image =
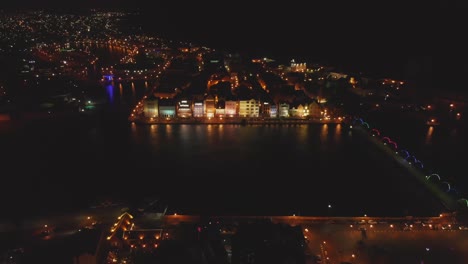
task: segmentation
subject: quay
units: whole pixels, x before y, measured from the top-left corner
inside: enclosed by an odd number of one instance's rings
[[[341,124],[343,120],[342,118],[328,119],[316,119],[310,118],[306,119],[290,118],[239,118],[233,117],[235,118],[130,118],[129,121],[139,125],[167,124],[192,124],[196,125],[200,124],[226,124],[249,125],[279,125],[286,124],[284,125],[293,124]]]

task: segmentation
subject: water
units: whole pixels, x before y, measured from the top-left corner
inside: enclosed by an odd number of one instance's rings
[[[443,208],[419,186],[411,176],[370,144],[365,137],[354,134],[341,125],[281,125],[261,126],[219,125],[165,125],[137,126],[126,121],[131,108],[153,84],[134,82],[104,86],[91,85],[85,89],[105,97],[106,102],[93,114],[27,122],[14,126],[3,125],[0,134],[2,170],[2,182],[1,206],[15,217],[81,208],[103,199],[123,200],[136,203],[149,196],[161,197],[168,202],[171,211],[182,213],[277,215],[328,215],[343,216],[370,215],[392,216],[415,215],[438,215]],[[460,164],[455,156],[450,159],[437,159],[433,152],[446,153],[462,147],[453,135],[439,134],[437,129],[429,138],[424,130],[402,126],[392,118],[374,122],[383,131],[415,153],[422,161],[432,160],[442,172]],[[96,70],[99,77],[99,67],[117,61],[119,57],[108,54],[109,61],[100,60]],[[104,53],[113,51],[100,47],[98,52]],[[447,136],[451,137],[451,144],[445,144]],[[449,174],[461,182],[460,175]],[[402,127],[408,130],[403,136]]]
[[[13,207],[36,212],[84,206],[98,197],[111,197],[129,201],[137,201],[148,196],[160,196],[169,202],[172,210],[182,213],[247,214],[358,215],[379,215],[436,214],[440,209],[409,175],[368,143],[367,139],[356,135],[339,125],[297,125],[265,126],[215,125],[166,125],[136,126],[117,119],[78,118],[73,120],[53,121],[28,125],[18,132],[2,136],[4,172],[4,194],[11,199],[1,201],[4,207]]]
[[[390,137],[393,141],[397,142],[400,149],[406,149],[410,154],[415,156],[424,164],[424,168],[427,173],[436,173],[440,175],[443,180],[449,182],[451,185],[461,197],[466,197],[468,189],[468,178],[465,177],[464,173],[466,165],[464,163],[464,150],[468,147],[468,143],[466,139],[466,134],[468,126],[466,120],[462,120],[454,125],[428,126],[419,120],[406,116],[395,114],[390,114],[380,113],[376,115],[370,115],[368,120],[372,127],[378,128],[383,135]]]

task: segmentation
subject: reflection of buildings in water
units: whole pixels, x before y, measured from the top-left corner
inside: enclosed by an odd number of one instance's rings
[[[122,103],[124,101],[123,96],[123,87],[122,83],[119,83],[119,96],[121,100]]]
[[[113,83],[108,83],[110,84],[106,85],[106,93],[107,91],[108,100],[111,104],[114,103],[114,87]]]
[[[329,129],[328,128],[328,124],[323,124],[321,130],[320,136],[320,140],[322,143],[326,142],[328,137],[328,133]]]
[[[335,128],[335,132],[334,136],[335,134],[334,140],[337,144],[338,143],[341,141],[342,133],[342,129],[341,124],[336,124]]]
[[[309,126],[307,125],[300,125],[296,128],[298,129],[297,134],[299,142],[303,142],[304,143],[308,141],[309,135]]]
[[[432,144],[432,136],[434,131],[434,127],[433,126],[429,126],[427,131],[425,140],[425,144],[429,145]]]
[[[131,82],[132,99],[134,103],[136,100],[136,95],[135,86],[134,82]]]

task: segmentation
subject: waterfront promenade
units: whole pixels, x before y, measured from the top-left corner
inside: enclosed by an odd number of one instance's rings
[[[235,124],[244,125],[246,124],[265,125],[298,124],[338,124],[343,122],[343,118],[331,118],[327,119],[321,118],[244,118],[240,117],[218,118],[144,118],[130,117],[129,120],[130,121],[140,125],[165,124],[195,124],[193,125],[202,124]]]

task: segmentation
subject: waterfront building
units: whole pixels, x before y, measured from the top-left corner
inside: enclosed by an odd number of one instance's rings
[[[265,117],[271,118],[272,117],[277,117],[277,108],[275,103],[268,101],[264,101],[261,105],[260,112],[260,116]]]
[[[226,117],[236,117],[238,112],[238,102],[233,100],[227,100],[229,101],[225,101],[225,113]]]
[[[225,115],[225,101],[223,100],[217,100],[215,109],[215,116],[218,117],[224,117]]]
[[[204,103],[204,111],[205,117],[211,118],[215,116],[215,98],[211,95],[209,95],[205,98]]]
[[[174,118],[176,115],[176,106],[173,99],[160,99],[159,104],[159,116],[163,118]]]
[[[320,118],[322,116],[321,111],[322,113],[322,108],[318,102],[314,100],[314,101],[309,104],[308,107],[308,112],[309,117],[316,118]]]
[[[270,108],[269,115],[270,113],[269,117],[273,118],[277,118],[278,116],[278,109],[276,104],[269,104]]]
[[[304,117],[304,111],[305,107],[301,104],[299,103],[297,104],[293,104],[291,108],[290,106],[289,112],[289,116],[292,117],[296,118],[300,118]]]
[[[239,116],[244,117],[259,117],[259,108],[260,110],[259,103],[260,102],[254,99],[249,99],[251,100],[240,100],[239,103]]]
[[[200,118],[204,116],[204,102],[202,101],[195,101],[193,105],[193,117]]]
[[[278,113],[279,117],[289,117],[290,115],[289,116],[289,111],[290,107],[289,104],[285,103],[280,103],[279,106]]]
[[[177,116],[181,118],[188,118],[192,117],[192,103],[190,100],[184,99],[182,99],[177,102]]]
[[[156,97],[152,96],[151,96],[147,98],[146,98],[143,103],[143,113],[145,117],[154,118],[159,117],[159,111],[158,100]]]
[[[309,117],[310,115],[310,110],[308,105],[306,103],[303,108],[303,112],[302,117]]]

